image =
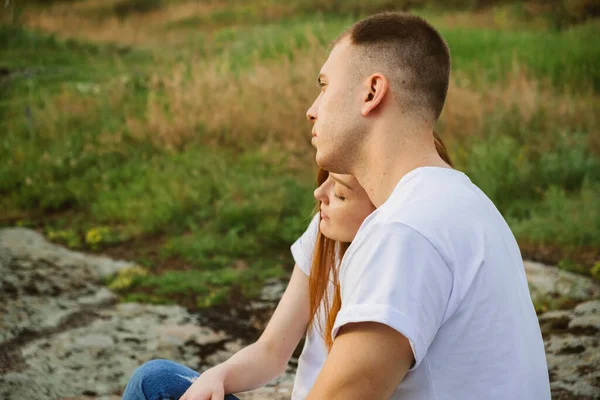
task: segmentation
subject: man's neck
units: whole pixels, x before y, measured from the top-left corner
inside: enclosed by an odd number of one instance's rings
[[[410,172],[420,167],[431,166],[446,168],[451,168],[439,157],[430,134],[426,133],[410,135],[410,139],[394,139],[394,133],[373,135],[381,140],[368,144],[365,156],[354,174],[359,183],[366,191],[371,201],[377,208],[387,201],[401,179]],[[395,138],[400,137],[396,133]]]

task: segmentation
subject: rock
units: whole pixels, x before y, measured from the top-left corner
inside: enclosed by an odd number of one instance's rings
[[[117,297],[106,288],[99,289],[100,279],[119,270],[134,265],[127,262],[110,260],[110,258],[87,255],[69,250],[46,241],[39,233],[26,229],[0,229],[0,288],[0,327],[0,343],[17,337],[22,332],[38,332],[56,329],[70,317],[82,312],[106,305],[116,301]]]
[[[600,315],[587,315],[589,316],[574,317],[570,322],[568,327],[571,332],[578,332],[583,333],[589,335],[600,335]]]
[[[575,315],[600,315],[600,300],[595,300],[591,301],[588,301],[584,303],[578,304],[573,310]]]
[[[260,299],[263,301],[278,302],[282,296],[285,291],[287,286],[287,282],[282,281],[279,279],[268,279],[265,283],[261,293]]]
[[[84,306],[101,306],[111,304],[117,302],[118,298],[115,294],[105,287],[101,287],[94,293],[90,295],[77,298],[77,304]]]
[[[532,298],[534,302],[542,301],[546,298],[567,298],[581,301],[600,296],[600,285],[587,277],[558,269],[560,268],[545,265],[537,262],[525,261],[524,264]]]
[[[553,311],[540,315],[539,319],[545,338],[545,345],[553,398],[568,399],[600,399],[600,336],[598,332],[600,312],[600,301],[596,300],[579,304],[575,309],[567,311]]]
[[[53,336],[32,341],[21,349],[27,368],[23,371],[0,375],[0,398],[9,400],[27,398],[38,398],[41,392],[48,398],[73,397],[93,392],[95,396],[108,396],[122,391],[135,368],[147,361],[157,358],[172,359],[194,368],[203,363],[198,354],[201,346],[221,342],[226,338],[225,334],[218,334],[207,328],[191,324],[192,316],[180,306],[159,306],[135,304],[122,304],[113,308],[98,311],[100,317],[88,325],[63,332]],[[73,380],[73,374],[77,374],[78,378]]]
[[[572,312],[565,310],[552,310],[554,311],[549,311],[539,316],[538,318],[543,335],[553,333],[566,331],[572,318]]]
[[[276,304],[281,298],[287,287],[287,282],[274,278],[266,281],[265,282],[258,300],[251,301],[249,304],[250,309],[256,312],[266,312],[273,311]]]
[[[61,299],[30,296],[23,296],[19,298],[0,301],[0,323],[3,328],[0,332],[0,343],[16,337],[25,332],[38,332],[55,329],[69,317],[81,309],[74,301],[64,297]]]
[[[0,231],[0,356],[0,398],[9,400],[27,398],[110,398],[121,393],[128,379],[138,366],[154,358],[172,359],[195,368],[204,363],[212,348],[226,340],[227,335],[196,324],[197,318],[180,306],[147,305],[131,303],[116,305],[117,296],[101,284],[101,278],[134,264],[74,252],[48,242],[38,233],[24,229],[5,229]]]
[[[63,247],[54,245],[46,240],[40,233],[24,228],[10,228],[0,230],[0,265],[16,259],[20,260],[19,266],[38,271],[45,264],[51,267],[55,266],[67,276],[72,272],[71,268],[79,269],[83,267],[90,274],[97,279],[117,272],[122,269],[133,265],[129,262],[115,261],[106,257],[89,255],[69,250]]]
[[[290,400],[293,387],[293,375],[285,374],[284,375],[265,387],[250,392],[237,394],[235,395],[241,400]]]
[[[200,345],[212,344],[223,340],[225,338],[221,333],[220,335],[208,329],[191,323],[183,325],[170,325],[162,323],[164,324],[157,328],[160,341],[172,343],[181,346],[191,342]]]
[[[217,351],[205,359],[205,368],[208,368],[212,366],[217,365],[226,361],[234,354],[238,351],[245,347],[243,345],[240,341],[231,341],[233,342],[226,343],[224,349]]]
[[[111,336],[100,334],[94,333],[85,335],[74,338],[74,342],[70,349],[74,350],[90,348],[96,348],[100,349],[113,347],[115,343]]]

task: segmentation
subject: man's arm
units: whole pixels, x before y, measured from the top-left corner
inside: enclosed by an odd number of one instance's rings
[[[400,383],[414,362],[414,357],[408,339],[396,330],[384,324],[373,322],[348,323],[340,329],[335,339],[330,353],[313,387],[306,400],[316,400],[389,399],[395,389]]]

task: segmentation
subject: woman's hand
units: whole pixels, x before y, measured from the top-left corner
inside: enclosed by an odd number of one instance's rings
[[[213,368],[201,374],[193,383],[179,400],[223,400],[225,395],[224,390],[224,376],[217,370]]]
[[[310,306],[308,297],[309,289],[309,277],[296,265],[289,284],[265,330],[257,341],[234,354],[229,360],[203,373],[182,396],[179,400],[223,400],[225,391],[229,394],[249,391],[264,385],[284,373],[287,363],[307,328],[310,317]]]

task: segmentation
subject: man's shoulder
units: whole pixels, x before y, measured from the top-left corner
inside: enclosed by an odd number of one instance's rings
[[[467,241],[475,243],[485,230],[497,228],[498,223],[504,223],[492,202],[463,174],[464,179],[451,179],[447,181],[432,182],[424,179],[414,181],[402,188],[403,192],[396,193],[380,208],[365,227],[364,240],[372,243],[372,240],[399,232],[405,235],[414,235],[421,236],[426,239],[437,249],[444,253],[443,249],[456,242]]]
[[[419,175],[417,179],[411,179],[404,187],[399,187],[382,207],[382,212],[377,217],[378,222],[403,223],[422,233],[420,229],[428,226],[453,225],[458,221],[467,222],[471,219],[478,219],[483,214],[488,214],[493,211],[495,207],[489,198],[461,172],[453,170],[444,171],[440,168]]]

